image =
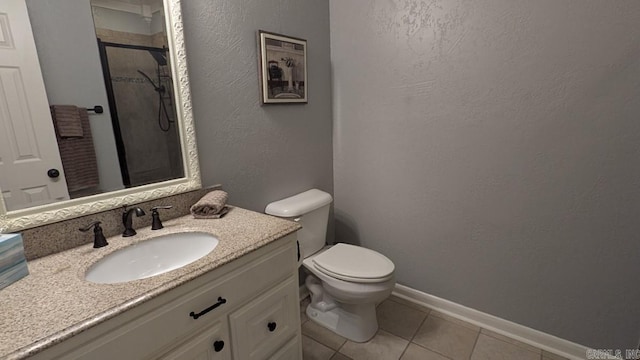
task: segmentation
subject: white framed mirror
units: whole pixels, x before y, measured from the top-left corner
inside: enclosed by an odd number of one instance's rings
[[[6,144],[0,150],[0,203],[0,232],[11,232],[112,209],[125,205],[164,197],[200,188],[201,184],[185,52],[180,0],[32,0],[5,0],[0,6],[0,59],[0,102],[5,108],[0,114],[0,143]],[[81,156],[76,143],[70,142],[67,163],[47,163],[33,171],[17,166],[26,163],[35,163],[56,151],[65,156],[61,143],[62,123],[69,104],[80,108],[79,113],[98,104],[106,110],[102,114],[90,111],[80,116],[80,126],[91,130],[89,143],[95,150],[95,163],[74,169],[72,165],[83,164],[89,157]],[[60,70],[65,63],[55,52],[65,51],[64,45],[56,44],[62,35],[50,27],[64,18],[68,22],[61,25],[69,31],[68,46],[79,46],[82,37],[91,36],[88,47],[67,49],[65,55],[77,50],[83,66],[91,63],[89,59],[98,57],[98,73],[75,66],[71,74]],[[85,26],[94,26],[93,31],[70,30],[69,22],[82,19]],[[156,110],[144,116],[139,108],[127,108],[129,104],[147,104]],[[108,95],[98,100],[87,97],[94,83],[99,91]],[[91,175],[92,181],[75,173],[91,165],[96,169]],[[134,26],[117,17],[118,12],[140,22]],[[29,44],[18,43],[30,38],[24,35],[32,30],[35,40]],[[75,101],[55,97],[73,91]],[[43,184],[64,185],[61,194]],[[47,174],[34,185],[27,185],[28,180]],[[37,122],[43,123],[48,135],[38,130]],[[76,77],[89,83],[71,85]],[[69,11],[82,11],[83,16],[73,16]],[[156,169],[144,169],[148,164],[157,164]],[[139,128],[146,122],[152,123],[151,128]],[[80,142],[81,136],[64,137]],[[127,119],[134,124],[130,129],[125,127]],[[53,144],[55,150],[46,150],[47,143]],[[105,143],[111,146],[111,151],[103,151]],[[73,188],[74,181],[87,183]],[[16,202],[17,197],[28,199]]]

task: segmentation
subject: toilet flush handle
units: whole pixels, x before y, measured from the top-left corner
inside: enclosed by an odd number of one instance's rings
[[[300,245],[298,240],[297,243],[297,260],[299,261],[301,256],[300,251]],[[299,217],[295,218],[292,220],[295,222],[300,222],[302,218],[302,216]]]
[[[300,246],[299,241],[296,241],[297,245],[297,260],[299,261],[301,256],[300,251]],[[299,217],[295,218],[292,220],[295,222],[300,222],[302,218],[302,216]]]

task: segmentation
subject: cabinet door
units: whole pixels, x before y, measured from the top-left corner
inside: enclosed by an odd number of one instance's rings
[[[217,323],[210,327],[204,329],[195,334],[188,340],[158,359],[165,360],[231,360],[231,349],[226,321],[217,322]]]
[[[298,360],[302,359],[302,354],[300,341],[300,337],[296,335],[296,337],[292,339],[287,343],[275,354],[269,360]]]
[[[299,319],[298,290],[295,275],[230,315],[230,323],[233,342],[233,354],[235,359],[248,360],[259,360],[266,359],[280,348],[298,332],[300,324]]]

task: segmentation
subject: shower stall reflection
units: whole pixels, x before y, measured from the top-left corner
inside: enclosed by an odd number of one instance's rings
[[[154,47],[106,42],[98,40],[107,93],[123,182],[126,187],[130,187],[183,177],[184,172],[175,111],[171,70],[167,48]]]

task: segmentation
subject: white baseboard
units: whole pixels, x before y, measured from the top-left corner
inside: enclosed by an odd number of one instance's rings
[[[565,357],[572,360],[582,360],[587,358],[587,352],[590,348],[572,342],[495,316],[416,290],[397,283],[392,295],[429,308],[497,333],[536,347]],[[606,357],[599,353],[599,356],[592,358],[606,359],[604,358],[617,359],[614,357]]]

